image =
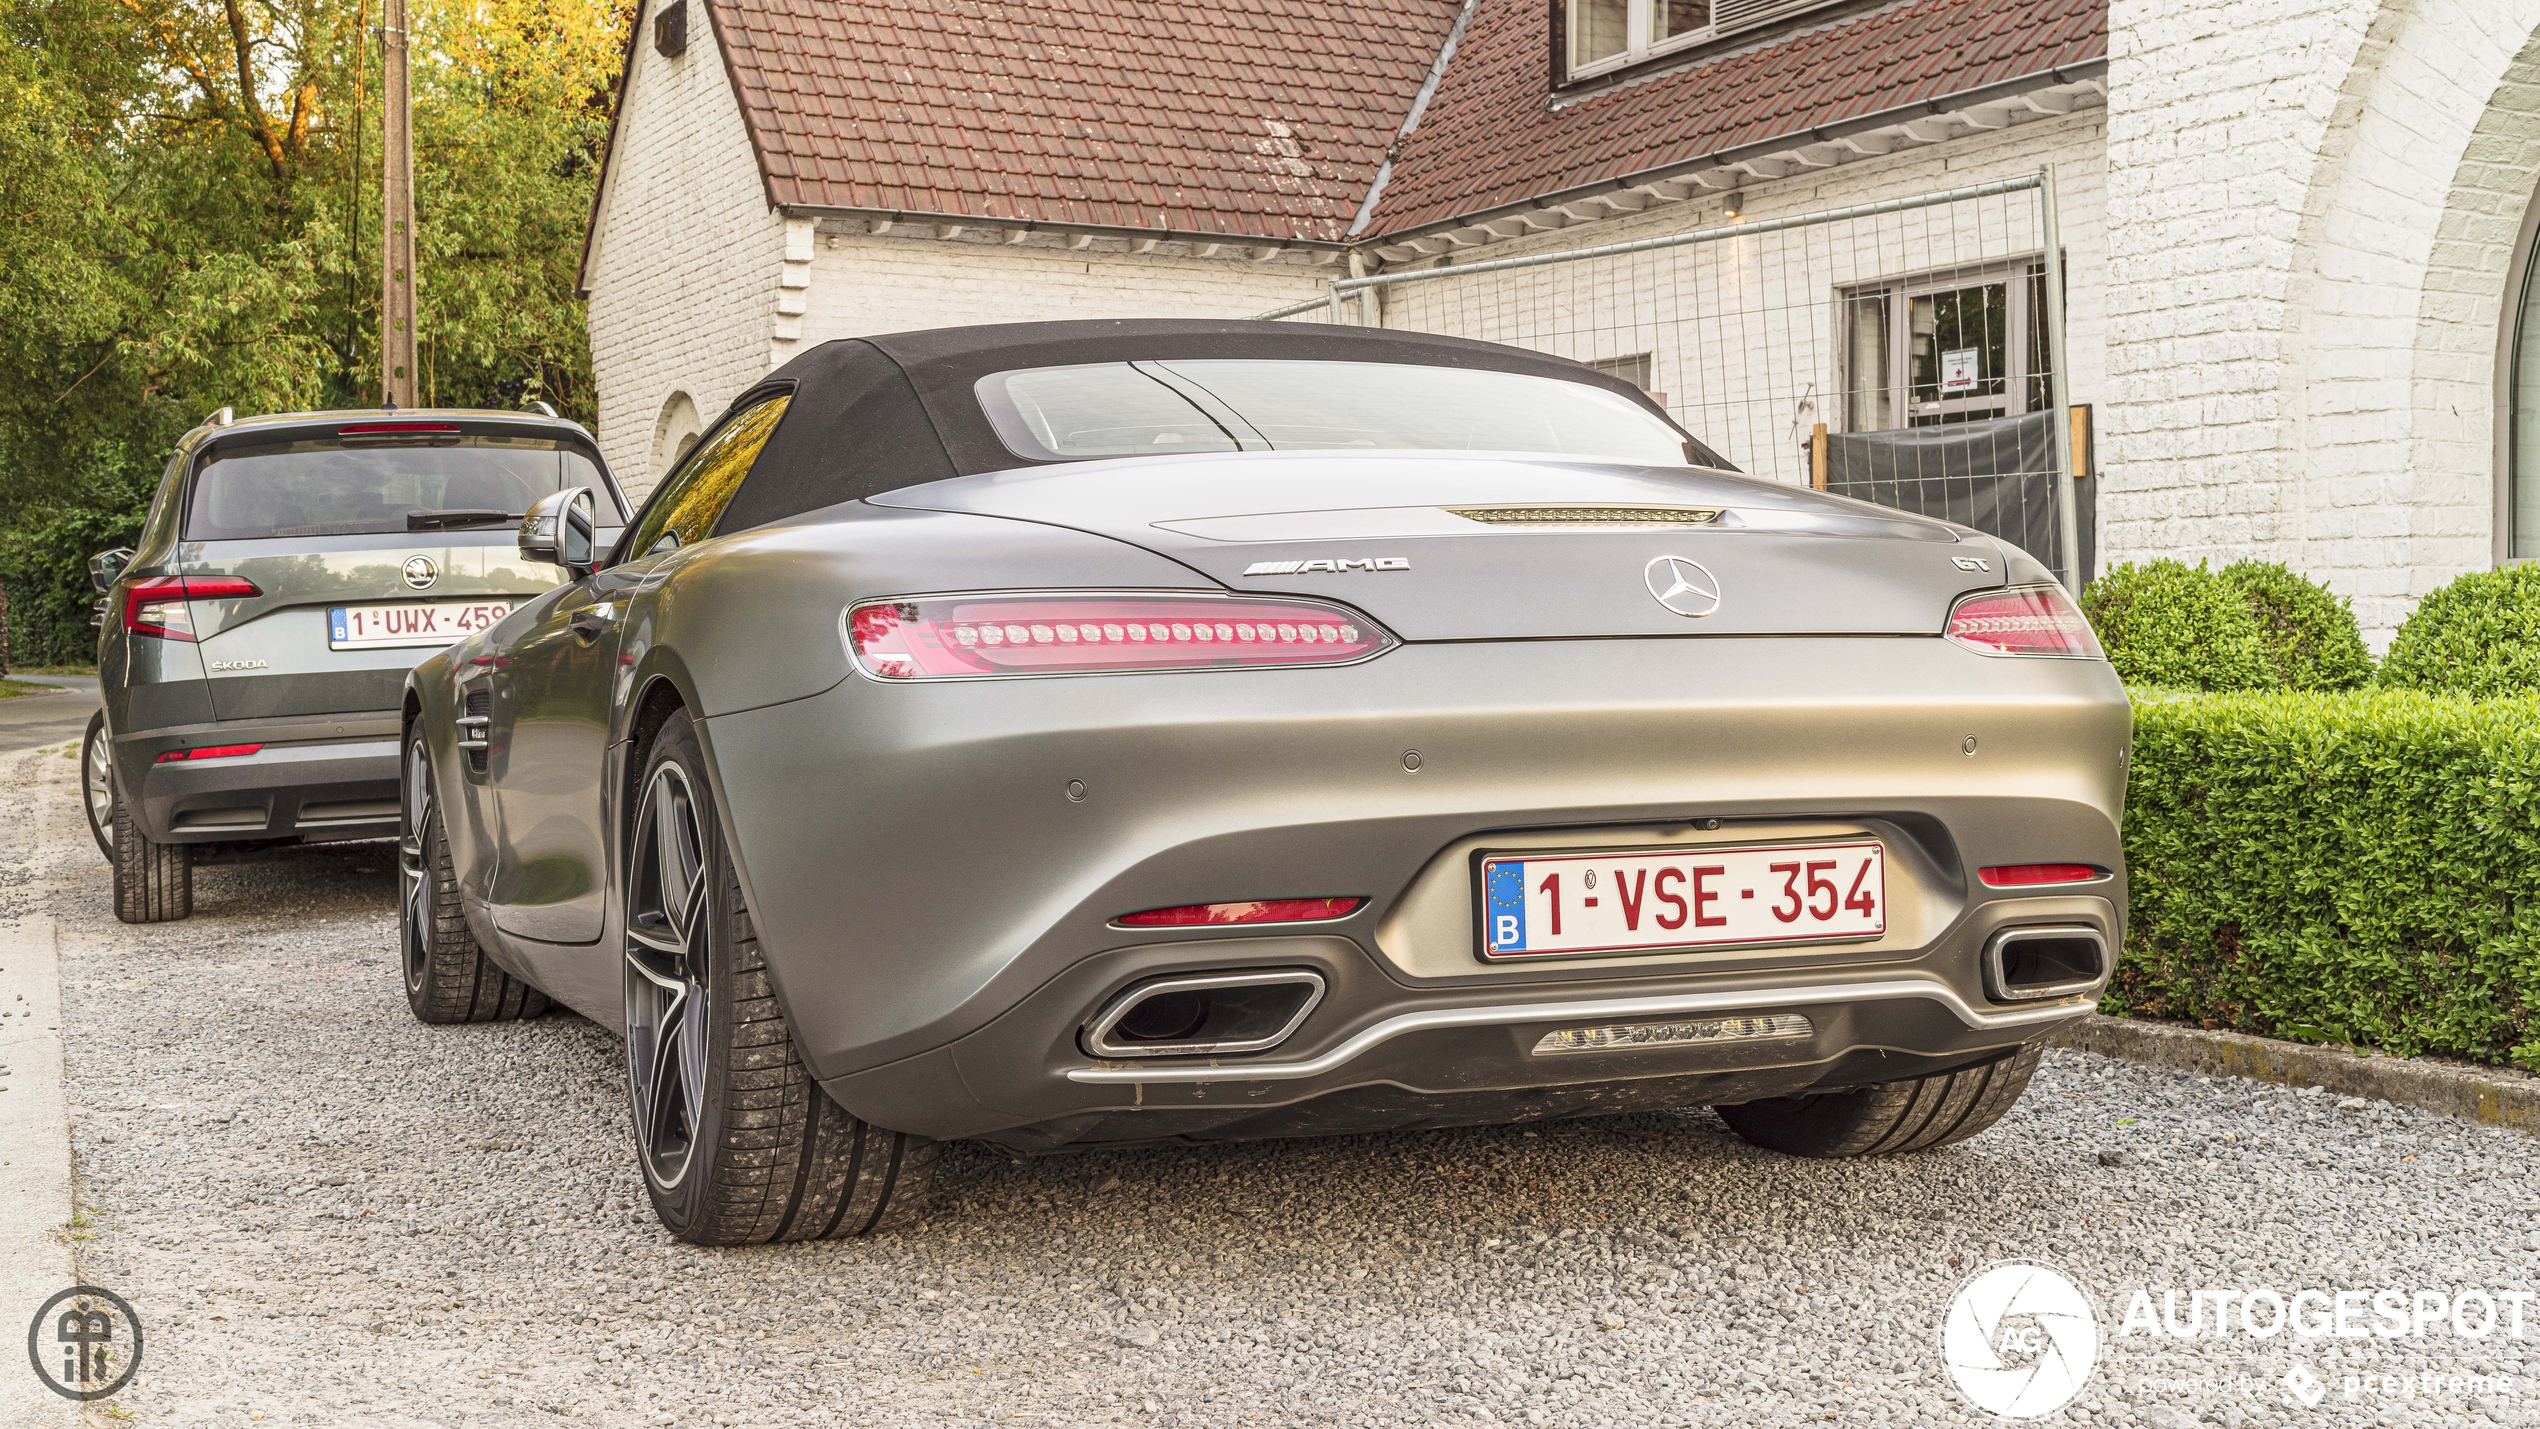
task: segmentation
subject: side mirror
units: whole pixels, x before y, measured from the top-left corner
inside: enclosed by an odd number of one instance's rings
[[[519,530],[518,549],[523,559],[562,566],[572,580],[590,575],[595,567],[595,500],[590,487],[577,487],[554,493],[539,500],[525,513]]]
[[[101,595],[108,593],[118,578],[130,565],[136,553],[132,548],[116,548],[91,556],[88,567],[92,586]]]

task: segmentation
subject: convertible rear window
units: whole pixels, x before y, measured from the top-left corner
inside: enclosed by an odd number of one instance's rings
[[[335,433],[256,445],[218,447],[195,474],[186,511],[184,539],[209,540],[400,533],[416,529],[490,528],[516,520],[540,497],[573,486],[593,487],[604,525],[623,520],[594,460],[581,449],[553,439],[447,432],[350,445]]]
[[[1683,436],[1644,407],[1603,388],[1541,376],[1488,370],[1353,362],[1250,360],[1178,360],[1026,369],[993,374],[976,384],[978,398],[1007,448],[1030,460],[1073,460],[1196,452],[1417,449],[1570,455],[1667,465],[1686,465],[1690,455]]]

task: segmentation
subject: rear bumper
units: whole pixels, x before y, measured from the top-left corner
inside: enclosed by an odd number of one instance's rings
[[[395,836],[399,826],[399,718],[394,710],[318,717],[228,721],[158,729],[116,739],[117,766],[142,828],[155,842],[196,843],[284,839],[331,841]],[[171,750],[237,744],[261,744],[255,754],[161,763],[160,756]]]

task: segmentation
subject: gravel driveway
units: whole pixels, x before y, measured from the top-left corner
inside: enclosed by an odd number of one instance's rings
[[[147,1424],[716,1424],[1917,1424],[1979,1421],[1941,1366],[1939,1324],[1957,1286],[1988,1261],[2035,1256],[2073,1275],[2099,1302],[2099,1368],[2065,1418],[2123,1424],[2540,1422],[2540,1391],[2348,1399],[2345,1375],[2540,1371],[2540,1305],[2523,1340],[2169,1340],[2117,1332],[2136,1287],[2533,1287],[2540,1163],[2529,1138],[2415,1112],[2056,1053],[2013,1115],[1964,1147],[1899,1161],[1811,1164],[1744,1148],[1705,1111],[1495,1129],[1016,1160],[979,1146],[952,1148],[934,1212],[918,1230],[868,1241],[715,1252],[669,1243],[652,1223],[628,1149],[617,1041],[576,1016],[451,1030],[411,1021],[393,974],[393,861],[385,845],[298,852],[198,871],[195,918],[154,929],[119,926],[74,801],[74,762],[54,752],[0,763],[0,915],[57,918],[84,1276],[129,1298],[153,1334],[142,1375],[117,1403]],[[2331,1387],[2318,1408],[2298,1407],[2279,1381],[2298,1359]]]

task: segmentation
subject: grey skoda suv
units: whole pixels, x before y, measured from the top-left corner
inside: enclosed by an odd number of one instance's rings
[[[624,504],[588,431],[547,411],[409,410],[292,413],[233,421],[226,409],[182,438],[163,472],[137,547],[100,553],[90,571],[102,599],[99,663],[102,704],[81,750],[90,829],[113,866],[116,916],[134,924],[188,917],[196,857],[281,844],[395,837],[399,824],[398,705],[407,670],[437,649],[486,627],[562,579],[556,566],[521,560],[515,530],[528,507],[557,490],[590,487],[600,524],[622,524]]]

